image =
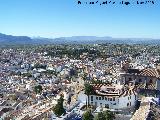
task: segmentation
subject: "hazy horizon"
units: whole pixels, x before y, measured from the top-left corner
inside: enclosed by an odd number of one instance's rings
[[[101,38],[106,37],[107,37],[115,39],[160,39],[160,38],[152,38],[150,37],[151,38],[147,37],[149,38],[145,37],[147,38],[141,37],[118,37],[106,36],[108,35],[104,36],[98,36],[92,35],[94,36],[90,35],[84,35],[70,36],[64,36],[54,37],[40,36],[35,36],[21,35],[16,35],[8,34],[1,32],[0,33],[2,34],[14,36],[26,36],[34,39],[35,38],[43,38],[54,39],[59,38],[63,38],[67,37],[65,38],[74,37],[101,37],[99,38],[103,37]]]

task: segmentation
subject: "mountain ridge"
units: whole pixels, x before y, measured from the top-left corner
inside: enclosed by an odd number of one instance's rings
[[[109,36],[102,37],[92,36],[76,36],[66,37],[50,38],[36,37],[32,38],[27,36],[18,36],[8,35],[0,33],[0,44],[95,44],[106,43],[110,43],[131,44],[160,44],[160,39],[146,38],[113,38]]]

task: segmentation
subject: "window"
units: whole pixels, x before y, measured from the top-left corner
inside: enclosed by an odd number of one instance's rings
[[[99,97],[99,100],[101,100],[101,97]]]
[[[131,99],[131,95],[130,97],[129,95],[128,100]]]
[[[127,106],[129,106],[129,103],[127,103]]]
[[[106,100],[107,100],[106,96],[105,99]]]
[[[135,101],[136,99],[136,94],[135,96]]]
[[[130,105],[131,107],[131,103],[130,101]]]
[[[113,97],[113,101],[115,101],[115,97]]]
[[[112,98],[110,98],[110,101],[112,101]]]
[[[93,96],[91,96],[91,101],[93,101]]]
[[[96,100],[98,100],[98,97],[96,97]]]
[[[109,105],[107,104],[105,104],[105,108],[109,108]]]
[[[104,100],[104,96],[102,96],[102,100]]]
[[[101,108],[102,107],[102,103],[100,103]]]

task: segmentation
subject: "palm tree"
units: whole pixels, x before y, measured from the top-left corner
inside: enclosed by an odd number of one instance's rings
[[[93,86],[88,83],[87,83],[83,86],[85,86],[85,94],[87,95],[88,99],[88,108],[89,106],[89,95],[94,94],[94,91]]]

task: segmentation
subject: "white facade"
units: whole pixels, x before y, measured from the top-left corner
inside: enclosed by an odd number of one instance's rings
[[[123,96],[118,97],[116,96],[117,97],[102,96],[94,95],[90,95],[90,99],[88,100],[90,100],[90,104],[97,106],[104,107],[112,109],[120,109],[129,107],[134,106],[137,100],[137,95],[133,94],[129,95]]]
[[[31,91],[32,90],[32,86],[30,84],[26,84],[26,89]]]

